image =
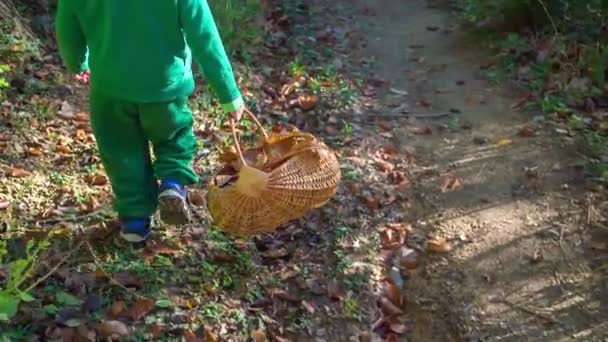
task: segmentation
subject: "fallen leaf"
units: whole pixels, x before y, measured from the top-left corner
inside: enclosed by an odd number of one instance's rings
[[[204,328],[204,342],[217,342],[219,339],[218,335],[212,332],[210,328],[206,326]]]
[[[408,92],[407,91],[394,88],[389,88],[390,92],[395,94],[403,96],[407,96],[408,94]]]
[[[7,171],[7,175],[8,177],[17,178],[21,178],[29,176],[31,173],[23,169],[17,168],[9,168]]]
[[[347,184],[346,182],[346,186],[351,193],[356,195],[357,194],[359,193],[360,189],[360,185],[357,183],[352,182],[348,182]]]
[[[419,135],[430,135],[432,134],[432,130],[429,126],[425,126],[423,127],[418,127],[413,129],[413,133]]]
[[[385,297],[381,297],[380,300],[380,306],[383,313],[387,316],[394,316],[403,314],[403,311],[398,307],[389,299]]]
[[[451,247],[447,241],[443,238],[436,238],[427,241],[427,251],[438,253],[446,253],[451,251]]]
[[[418,265],[418,253],[413,249],[406,246],[402,246],[397,255],[399,265],[403,268],[411,270],[416,269]]]
[[[107,176],[99,174],[95,174],[97,175],[88,176],[87,179],[88,183],[95,186],[103,186],[107,184],[108,184],[109,181]]]
[[[43,151],[38,148],[33,148],[33,147],[28,149],[28,154],[32,156],[38,157],[43,155]]]
[[[126,287],[134,287],[138,288],[141,287],[141,282],[137,276],[128,271],[121,271],[113,274],[113,279],[118,282],[122,285]]]
[[[304,95],[299,97],[298,98],[298,104],[301,109],[305,111],[307,111],[313,109],[317,104],[319,100],[318,96],[312,95]]]
[[[139,297],[136,301],[131,308],[130,312],[130,316],[131,316],[133,320],[137,321],[145,316],[154,308],[156,304],[155,300],[143,297]]]
[[[530,261],[535,264],[535,263],[539,263],[543,261],[544,260],[544,256],[542,250],[538,249],[537,248],[532,256],[531,255]]]
[[[58,145],[57,147],[57,151],[63,154],[67,154],[71,152],[71,150],[69,146],[65,145]]]
[[[346,293],[345,289],[344,288],[337,279],[333,279],[328,282],[327,287],[327,293],[329,298],[336,300],[341,300],[345,297]]]
[[[186,342],[197,342],[198,339],[195,333],[190,329],[186,329],[184,332],[184,338]]]
[[[196,206],[202,207],[206,205],[205,195],[203,191],[201,190],[197,190],[195,191],[191,191],[189,195],[190,203]]]
[[[77,121],[81,122],[85,122],[89,121],[89,116],[87,113],[83,112],[80,112],[74,116],[74,120]]]
[[[389,329],[393,332],[400,335],[403,335],[407,330],[406,326],[404,324],[396,322],[394,322],[389,325]]]
[[[308,313],[313,314],[316,312],[316,309],[314,305],[308,301],[303,299],[302,304]]]
[[[57,312],[55,319],[56,322],[61,324],[65,326],[74,328],[80,325],[84,322],[84,319],[80,308],[73,306],[69,306],[63,308]]]
[[[388,299],[395,305],[399,307],[400,307],[402,303],[402,299],[401,290],[395,285],[390,282],[385,282],[385,293]]]
[[[380,207],[380,200],[372,196],[367,196],[365,199],[368,209],[373,210],[378,210]]]
[[[508,139],[500,139],[496,144],[497,148],[498,147],[506,146],[512,144],[512,140]]]
[[[95,330],[91,330],[84,324],[76,328],[76,333],[74,341],[77,342],[82,342],[86,341],[95,342],[97,339],[97,334]]]
[[[316,295],[321,295],[325,293],[325,292],[322,288],[318,280],[313,278],[311,278],[306,280],[306,283],[311,292]]]
[[[130,330],[126,324],[120,321],[114,320],[110,320],[108,321],[104,321],[98,324],[97,327],[98,332],[102,338],[114,339],[118,339],[122,336],[126,336],[130,334]]]
[[[162,334],[164,329],[164,325],[159,323],[157,323],[153,325],[150,330],[150,334],[152,339],[157,340]]]
[[[462,187],[462,183],[460,179],[454,176],[448,176],[443,179],[443,180],[440,188],[443,193],[453,191]]]
[[[281,248],[272,249],[264,252],[263,254],[262,252],[263,257],[268,258],[281,258],[285,257],[289,255],[289,251],[285,248],[281,247]]]
[[[519,130],[518,135],[521,137],[530,137],[534,135],[534,133],[535,133],[533,128],[526,126]]]
[[[112,318],[114,319],[116,318],[125,312],[127,308],[125,302],[123,301],[116,301],[111,304],[111,305],[108,311],[108,315]]]
[[[265,332],[260,329],[254,329],[256,330],[252,330],[250,334],[250,338],[255,342],[265,342],[266,340],[266,336]]]
[[[376,159],[376,166],[379,171],[386,172],[391,172],[394,168],[395,166],[391,163],[380,159]]]
[[[397,342],[399,341],[399,337],[396,335],[398,334],[390,333],[386,336],[386,342]]]
[[[59,114],[62,117],[68,119],[73,119],[75,116],[73,107],[66,101],[63,101]]]

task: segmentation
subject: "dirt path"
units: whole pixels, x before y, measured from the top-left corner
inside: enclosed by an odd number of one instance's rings
[[[516,96],[483,80],[479,65],[488,59],[481,54],[482,47],[465,38],[446,8],[430,5],[428,1],[359,0],[356,9],[361,14],[354,18],[360,25],[367,43],[363,56],[374,61],[374,70],[388,83],[370,116],[377,116],[378,122],[389,121],[394,129],[385,135],[404,153],[415,151],[416,164],[409,169],[414,190],[411,205],[401,217],[411,220],[413,227],[412,239],[433,235],[447,238],[454,247],[448,257],[429,257],[406,286],[413,323],[412,341],[569,341],[582,340],[597,341],[607,337],[606,285],[592,272],[587,250],[590,245],[586,225],[590,223],[590,212],[575,168],[576,154],[563,147],[543,118],[513,109],[518,100]]]

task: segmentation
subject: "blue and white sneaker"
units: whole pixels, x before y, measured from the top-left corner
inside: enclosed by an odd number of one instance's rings
[[[154,224],[153,218],[147,218],[142,219],[141,218],[137,219],[121,219],[120,221],[121,229],[120,236],[128,242],[133,243],[140,243],[146,241],[150,231]]]
[[[191,220],[191,212],[187,200],[186,190],[182,185],[175,181],[171,180],[165,180],[161,182],[160,189],[160,193],[158,197],[160,210],[160,216],[162,221],[167,224],[174,225],[180,225],[189,223]]]

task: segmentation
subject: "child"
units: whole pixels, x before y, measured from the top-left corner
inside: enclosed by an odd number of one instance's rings
[[[169,224],[183,224],[190,221],[190,211],[187,204],[185,186],[196,183],[198,179],[191,166],[197,143],[192,129],[193,117],[188,105],[188,98],[195,88],[191,66],[192,56],[198,62],[226,112],[238,121],[244,109],[244,104],[210,10],[206,0],[59,0],[56,19],[56,30],[59,52],[68,70],[77,74],[90,71],[90,105],[91,125],[96,139],[102,162],[110,180],[115,197],[114,207],[121,221],[121,236],[130,242],[141,242],[145,240],[152,225],[152,218],[159,205],[162,220]],[[156,160],[152,163],[149,151],[151,142]]]

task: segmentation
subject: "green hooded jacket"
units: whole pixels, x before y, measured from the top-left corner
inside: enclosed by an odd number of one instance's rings
[[[206,0],[59,0],[56,17],[56,33],[59,52],[69,72],[79,73],[90,69],[90,87],[118,99],[144,103],[170,101],[178,97],[191,95],[195,87],[192,69],[192,57],[198,62],[207,80],[219,99],[225,111],[230,112],[243,106],[243,101],[210,9]]]

